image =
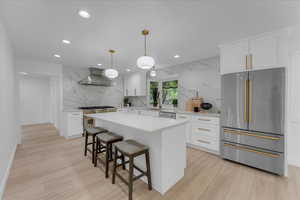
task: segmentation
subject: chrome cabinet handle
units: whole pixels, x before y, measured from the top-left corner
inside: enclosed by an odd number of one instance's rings
[[[225,146],[239,150],[250,152],[262,155],[269,157],[276,158],[280,157],[280,155],[276,154],[274,154],[266,152],[259,151],[248,148],[242,147],[236,145],[228,144],[225,143],[224,146],[227,147]]]
[[[210,132],[210,129],[200,128],[196,128],[201,131],[205,131]]]
[[[136,95],[136,89],[135,87],[134,91],[135,97]]]
[[[202,140],[197,139],[199,140],[196,141],[207,144],[210,144],[210,142]]]
[[[210,119],[206,119],[198,118],[198,120],[203,121],[212,121]]]

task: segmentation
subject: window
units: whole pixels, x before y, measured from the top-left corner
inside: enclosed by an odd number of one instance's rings
[[[168,81],[162,82],[162,104],[167,105],[177,105],[178,97],[178,81],[176,80],[171,80],[173,81]]]
[[[178,102],[178,80],[171,80],[169,81],[150,81],[149,84],[149,104],[152,105],[155,103],[154,98],[153,98],[159,91],[160,95],[159,96],[162,106],[167,106],[165,107],[173,106],[173,105],[177,106]],[[160,103],[158,102],[157,102],[156,103]]]
[[[150,98],[150,103],[152,106],[154,102],[153,95],[154,90],[159,90],[159,82],[151,81],[150,81],[150,96],[149,94]]]

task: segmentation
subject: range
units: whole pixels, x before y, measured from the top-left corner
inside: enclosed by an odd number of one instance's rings
[[[94,119],[86,116],[84,115],[89,114],[101,113],[108,112],[116,112],[117,110],[117,108],[112,106],[87,106],[83,107],[79,107],[79,109],[83,110],[83,125],[84,129],[88,127],[94,127]]]

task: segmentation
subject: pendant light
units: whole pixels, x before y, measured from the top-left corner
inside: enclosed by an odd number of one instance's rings
[[[115,69],[113,69],[113,53],[115,53],[115,51],[113,50],[109,50],[110,55],[111,53],[111,58],[110,63],[110,65],[111,63],[110,68],[106,69],[104,73],[107,78],[112,79],[117,78],[119,74],[117,70]]]
[[[157,73],[156,72],[155,67],[154,65],[150,72],[150,76],[152,77],[156,77]]]
[[[147,69],[147,70],[152,68],[155,64],[155,61],[152,57],[148,56],[147,57],[146,46],[147,48],[146,43],[146,38],[149,33],[149,30],[146,30],[146,29],[142,31],[142,35],[144,35],[144,56],[139,57],[137,60],[137,66],[142,69]]]

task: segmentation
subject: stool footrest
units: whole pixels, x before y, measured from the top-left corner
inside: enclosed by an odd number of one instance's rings
[[[125,180],[121,175],[116,172],[115,171],[115,175],[120,178],[121,181],[123,182],[127,185],[129,185],[128,181]]]

